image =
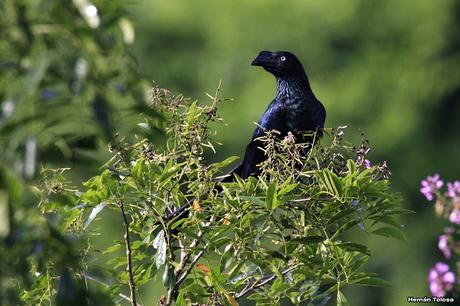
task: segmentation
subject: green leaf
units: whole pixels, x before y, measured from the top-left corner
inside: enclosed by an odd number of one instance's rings
[[[132,241],[131,248],[132,250],[136,250],[143,245],[143,242],[141,240],[137,240],[133,242]]]
[[[184,291],[186,290],[182,290],[180,291],[175,304],[177,306],[184,306],[188,305],[186,303],[186,299],[184,297]]]
[[[409,214],[413,214],[416,212],[411,210],[410,210],[399,207],[395,207],[390,209],[390,208],[385,210],[385,214],[390,215],[396,215]]]
[[[277,206],[279,205],[277,197],[276,188],[276,183],[271,183],[268,187],[267,191],[266,196],[265,204],[268,210],[272,213]]]
[[[172,221],[172,223],[169,227],[171,230],[176,228],[182,224],[183,223],[187,221],[189,221],[185,218],[180,218],[179,220],[175,221],[175,219],[172,219],[172,220],[168,222],[168,226]]]
[[[173,164],[173,162],[171,159],[163,170],[162,173],[158,179],[159,182],[161,183],[165,183],[169,182],[174,175],[178,172],[185,163]]]
[[[239,159],[241,157],[235,156],[231,156],[220,162],[212,164],[211,167],[216,171],[226,167],[227,166],[234,162],[234,161]]]
[[[103,166],[109,171],[115,175],[121,178],[125,177],[130,175],[130,173],[126,171],[119,171],[119,170],[108,165]],[[91,185],[92,181],[95,178],[93,178],[83,184],[84,185],[88,187]]]
[[[240,199],[244,200],[257,205],[264,206],[264,207],[266,206],[264,201],[257,197],[251,196],[240,196]]]
[[[228,251],[227,250],[221,258],[220,263],[220,270],[221,272],[225,272],[232,264],[234,260],[234,257],[233,252]]]
[[[354,175],[356,172],[356,168],[355,163],[352,159],[348,159],[347,162],[347,167],[349,174],[350,175]]]
[[[105,208],[106,204],[105,203],[101,203],[99,204],[93,208],[84,225],[84,229],[86,230],[87,228],[91,223],[104,208]]]
[[[395,238],[400,240],[405,241],[406,239],[404,233],[400,229],[393,227],[383,227],[376,230],[372,231],[373,234],[381,235],[382,236]]]
[[[391,215],[384,215],[375,219],[371,226],[372,226],[380,222],[383,223],[393,226],[397,228],[402,229],[403,227],[395,216]]]
[[[356,209],[352,207],[348,207],[350,208],[346,208],[340,211],[333,216],[332,215],[331,219],[327,222],[330,223],[330,224],[340,220],[347,216],[352,214],[356,212]]]
[[[366,277],[356,282],[353,283],[355,284],[365,286],[385,287],[391,287],[391,284],[388,282],[380,278],[376,277]]]
[[[337,246],[344,249],[348,251],[356,251],[363,254],[370,256],[371,254],[370,250],[367,247],[367,246],[355,243],[347,242],[339,244]]]
[[[331,170],[327,169],[323,169],[322,171],[318,171],[317,174],[323,184],[323,185],[328,191],[329,192],[339,199],[341,199],[342,195],[342,184],[340,178],[334,173]]]
[[[158,250],[155,257],[156,261],[156,265],[157,269],[166,263],[166,252],[167,244],[165,239],[165,235],[163,230],[161,230],[157,235],[153,242],[153,247]]]
[[[289,180],[285,181],[280,187],[280,189],[278,193],[278,196],[282,196],[289,193],[290,192],[296,188],[299,184],[297,183],[293,183],[289,184]]]
[[[277,278],[273,283],[271,287],[271,292],[274,294],[279,294],[285,291],[290,288],[291,288],[291,284],[288,283],[283,281],[281,278]]]
[[[162,279],[163,283],[163,285],[167,288],[172,288],[174,285],[176,281],[176,276],[174,270],[172,266],[168,264],[165,268]]]
[[[112,246],[107,248],[107,249],[103,251],[103,254],[112,253],[114,252],[122,249],[122,245],[120,244],[116,244]]]
[[[141,180],[143,177],[143,169],[144,161],[143,159],[139,159],[139,161],[138,159],[133,167],[132,166],[131,173],[132,177],[133,177],[137,180]]]
[[[186,115],[185,120],[187,123],[192,124],[200,115],[200,113],[197,107],[197,105],[198,101],[194,101],[190,106],[188,110]]]
[[[330,239],[331,240],[333,240],[339,237],[342,233],[355,226],[361,222],[360,220],[353,220],[355,221],[351,221],[344,224],[337,230],[336,231]]]
[[[348,306],[349,304],[349,303],[346,298],[344,294],[339,290],[337,292],[337,306]]]
[[[369,256],[360,256],[362,257],[355,256],[352,263],[351,262],[350,267],[351,271],[356,271],[359,269],[366,263],[369,258]]]

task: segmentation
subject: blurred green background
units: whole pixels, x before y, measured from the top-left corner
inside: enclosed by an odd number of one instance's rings
[[[228,125],[218,127],[217,140],[223,143],[212,160],[221,159],[229,155],[242,155],[256,122],[274,95],[275,85],[273,77],[260,69],[250,66],[251,60],[262,50],[287,50],[296,54],[304,64],[311,81],[313,90],[327,109],[326,126],[348,125],[347,132],[351,138],[359,138],[360,131],[364,131],[372,146],[371,161],[376,162],[387,160],[393,175],[394,188],[404,194],[406,208],[414,210],[417,214],[407,215],[402,222],[406,225],[407,243],[376,237],[366,237],[373,253],[372,259],[365,269],[377,272],[394,285],[390,288],[351,288],[346,294],[352,305],[406,305],[407,296],[423,296],[429,294],[426,281],[428,269],[443,256],[437,248],[437,236],[442,232],[444,224],[434,216],[432,206],[419,193],[420,179],[438,171],[445,181],[460,179],[460,126],[460,2],[453,0],[408,0],[298,1],[234,0],[230,1],[196,0],[133,0],[128,1],[94,1],[104,22],[104,8],[115,6],[126,11],[135,28],[135,40],[131,47],[118,49],[122,58],[106,56],[104,43],[99,44],[100,52],[89,46],[83,54],[74,53],[65,46],[46,45],[49,55],[63,47],[70,56],[61,60],[74,63],[81,56],[91,59],[96,54],[105,60],[89,64],[105,72],[91,76],[95,82],[101,77],[109,79],[84,95],[70,92],[67,97],[75,101],[69,118],[73,120],[69,128],[74,133],[92,131],[80,112],[78,102],[97,91],[116,107],[125,106],[126,101],[137,100],[136,95],[123,96],[116,87],[118,82],[129,89],[142,83],[142,89],[153,80],[161,86],[200,100],[207,99],[205,92],[213,93],[222,79],[221,97],[235,99],[222,105],[221,114]],[[104,233],[121,233],[121,225],[116,218],[110,225],[113,229],[104,228],[100,244],[120,237],[106,237]],[[53,160],[53,151],[47,151],[45,159],[65,166],[75,162],[75,157],[68,159],[60,155]],[[77,170],[76,182],[85,179],[98,168],[93,160],[91,167]],[[8,82],[0,83],[3,111],[8,97]],[[161,293],[153,291],[146,292],[145,301],[157,301]],[[0,47],[0,58],[10,50]],[[99,39],[103,42],[107,34],[100,32]],[[102,161],[105,157],[101,153],[95,160]],[[132,73],[133,65],[140,75]],[[87,28],[85,33],[98,30]],[[98,104],[92,100],[93,110]]]

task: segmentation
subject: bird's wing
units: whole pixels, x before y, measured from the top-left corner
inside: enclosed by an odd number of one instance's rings
[[[284,111],[281,101],[274,100],[270,104],[260,119],[254,133],[251,142],[246,147],[245,155],[243,161],[237,166],[229,172],[230,173],[218,181],[223,182],[230,182],[234,180],[234,175],[236,174],[244,179],[257,172],[257,165],[265,159],[264,153],[260,148],[261,142],[256,139],[262,136],[266,130],[273,130],[275,129],[281,132],[286,132],[286,123]],[[169,220],[173,218],[181,218],[182,215],[186,215],[194,200],[189,200],[186,204],[165,217]],[[216,186],[216,190],[220,191],[222,190],[220,186]]]
[[[255,130],[251,142],[246,147],[245,155],[243,161],[228,173],[230,174],[221,180],[224,182],[233,181],[235,173],[242,178],[247,178],[252,174],[257,173],[257,165],[265,159],[263,151],[259,148],[262,144],[256,139],[263,136],[266,130],[273,130],[275,129],[283,132],[286,128],[284,110],[282,103],[274,99],[260,119],[258,125]]]
[[[318,127],[318,131],[317,132],[320,137],[323,135],[323,130],[326,117],[326,112],[325,108],[321,102],[319,100],[317,104],[316,102],[316,108],[317,108],[314,115],[314,119],[317,127]]]

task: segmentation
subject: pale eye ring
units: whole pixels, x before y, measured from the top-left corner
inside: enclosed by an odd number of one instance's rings
[[[286,61],[286,57],[285,56],[281,56],[280,59],[282,62]]]

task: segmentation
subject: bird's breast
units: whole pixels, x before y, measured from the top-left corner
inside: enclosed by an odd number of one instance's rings
[[[317,125],[313,122],[313,118],[312,113],[313,107],[310,101],[302,97],[303,98],[290,99],[285,101],[285,114],[286,122],[288,129],[294,132],[306,131],[311,130],[315,130]]]

